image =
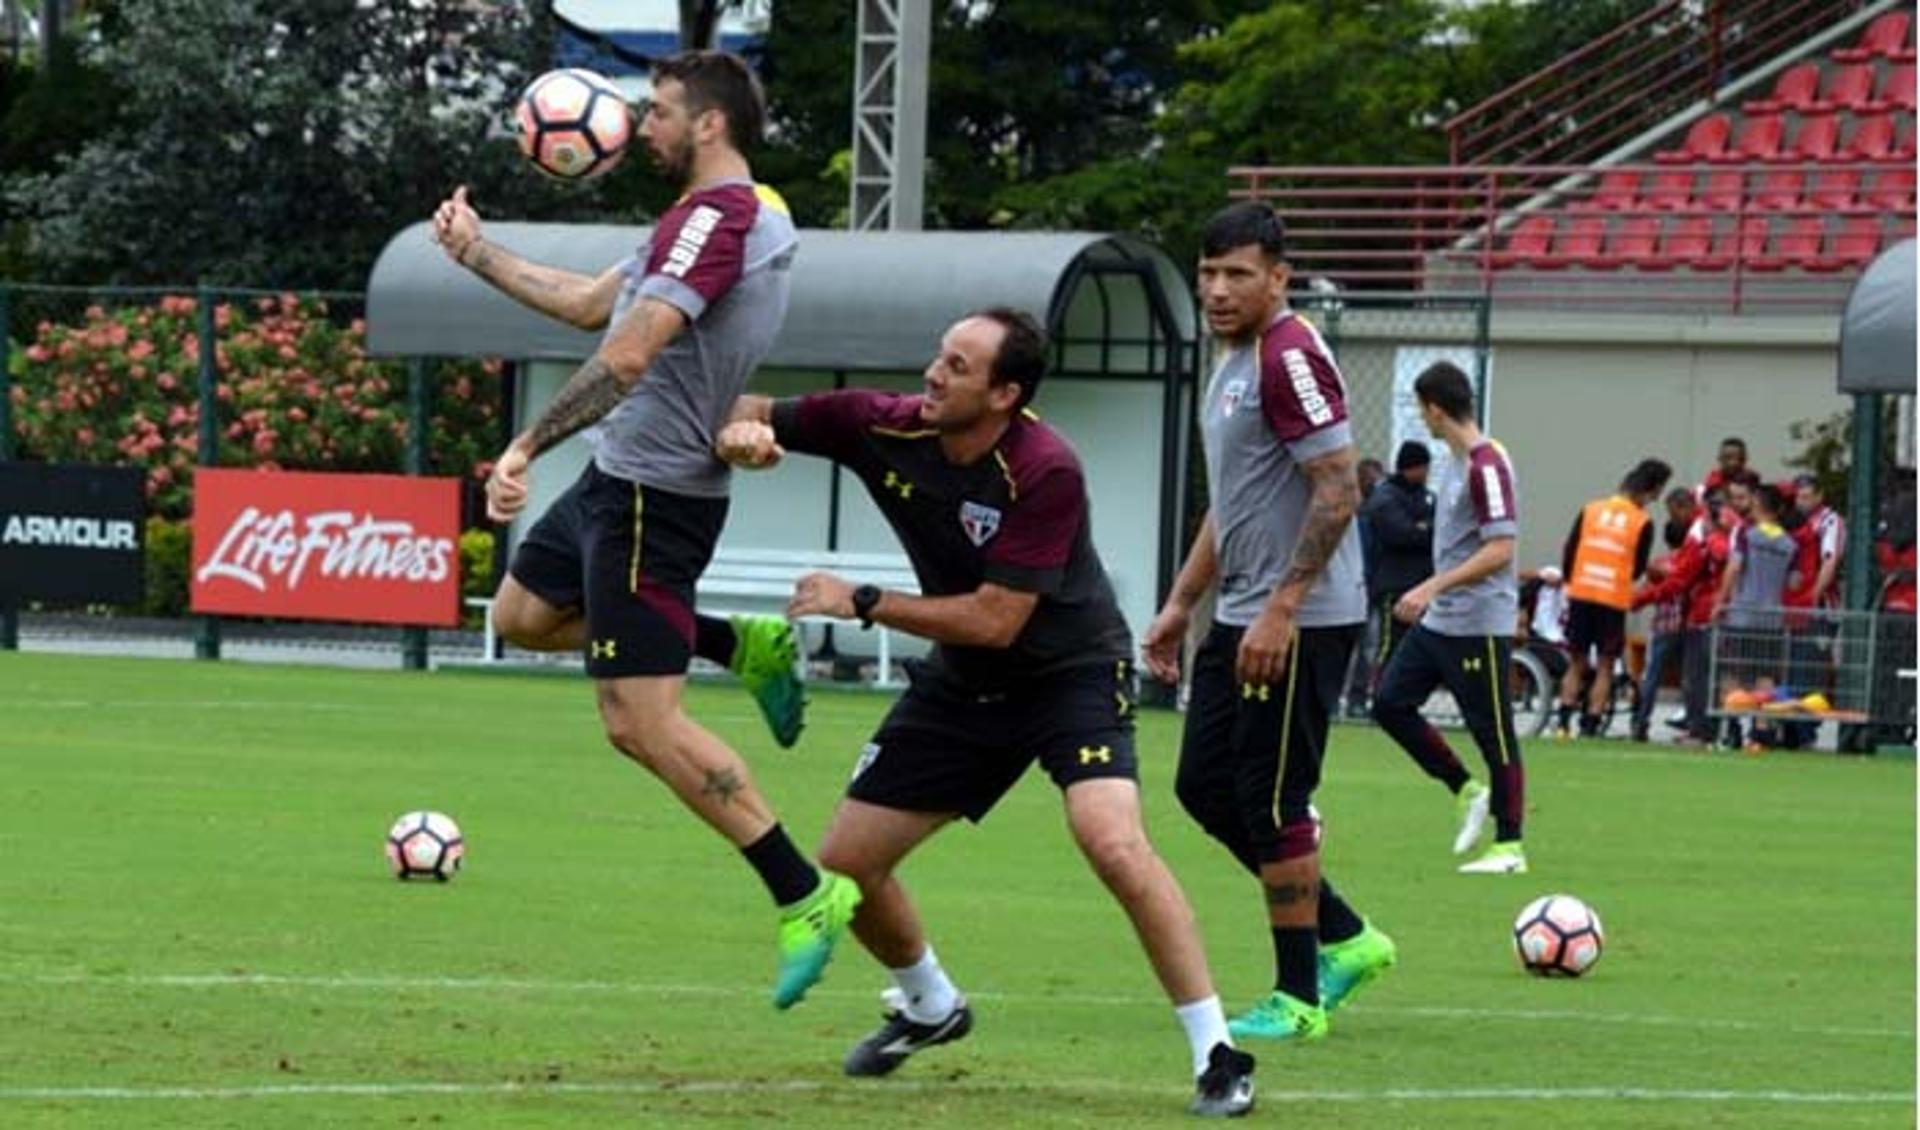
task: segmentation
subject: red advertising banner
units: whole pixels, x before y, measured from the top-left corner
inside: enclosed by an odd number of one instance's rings
[[[205,613],[433,626],[455,626],[459,613],[459,484],[457,479],[365,474],[326,474],[202,468],[194,481],[192,610]]]

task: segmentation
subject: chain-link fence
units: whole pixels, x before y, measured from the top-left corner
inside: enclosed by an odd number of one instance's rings
[[[0,647],[16,647],[22,615],[41,634],[55,634],[72,644],[119,639],[132,650],[175,647],[188,634],[200,655],[218,654],[222,624],[211,616],[189,621],[190,517],[197,471],[220,467],[447,476],[461,480],[462,572],[470,591],[489,590],[496,563],[492,534],[481,528],[483,470],[507,438],[510,370],[500,362],[373,358],[366,353],[363,294],[344,292],[287,292],[229,288],[88,288],[0,283],[0,340],[7,342],[0,374],[0,460],[138,467],[145,477],[147,593],[138,606],[79,607],[26,603],[0,592]],[[354,630],[249,624],[240,637],[351,640]],[[402,655],[410,665],[424,665],[429,637],[410,628],[401,634]],[[387,631],[377,646],[391,651],[393,633]]]

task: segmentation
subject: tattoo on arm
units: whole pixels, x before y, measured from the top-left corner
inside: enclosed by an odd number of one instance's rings
[[[570,436],[601,419],[626,397],[630,387],[597,355],[581,366],[549,404],[526,434],[534,455],[542,454]]]
[[[1352,448],[1343,448],[1303,463],[1302,468],[1312,483],[1312,493],[1300,536],[1288,565],[1279,583],[1278,588],[1300,587],[1309,588],[1319,578],[1343,539],[1358,507],[1360,495]]]
[[[704,773],[704,782],[701,790],[703,795],[716,796],[723,807],[729,805],[745,787],[733,769],[706,769]]]
[[[1290,907],[1306,901],[1314,892],[1313,888],[1304,883],[1287,881],[1266,888],[1267,901],[1270,906],[1283,907]]]

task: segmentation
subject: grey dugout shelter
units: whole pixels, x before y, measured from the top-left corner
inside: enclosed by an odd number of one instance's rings
[[[1841,318],[1837,390],[1853,397],[1855,421],[1881,419],[1884,396],[1916,394],[1916,243],[1909,238],[1881,252],[1858,277],[1849,295]],[[1846,549],[1846,594],[1849,608],[1870,607],[1872,596],[1871,536],[1882,491],[1881,474],[1883,458],[1880,428],[1854,426],[1851,458],[1848,521],[1851,532]]]
[[[1196,352],[1197,312],[1183,272],[1163,250],[1134,238],[1093,233],[859,232],[802,230],[789,312],[781,336],[749,388],[778,397],[854,384],[914,392],[946,326],[971,310],[996,304],[1026,309],[1042,321],[1054,343],[1054,363],[1034,408],[1071,439],[1086,466],[1096,540],[1130,623],[1143,630],[1178,566],[1182,521],[1184,449]],[[599,338],[526,309],[449,262],[421,222],[392,237],[374,266],[367,290],[368,349],[380,356],[500,358],[521,364],[513,422],[520,428],[594,349]],[[859,484],[821,461],[797,456],[772,475],[736,474],[733,509],[722,545],[769,549],[895,551],[896,544]],[[533,261],[596,275],[646,243],[650,230],[642,227],[489,222],[487,238]],[[537,465],[530,513],[539,513],[577,474],[587,455],[576,439]]]

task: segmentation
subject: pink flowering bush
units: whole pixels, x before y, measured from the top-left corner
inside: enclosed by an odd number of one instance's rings
[[[188,514],[199,440],[197,299],[172,295],[150,306],[88,307],[77,325],[41,321],[12,362],[15,451],[23,458],[51,461],[140,465],[146,470],[152,514],[175,519]],[[338,323],[322,301],[287,294],[215,307],[219,466],[398,473],[403,467],[407,430],[407,364],[366,356],[364,320]],[[430,472],[482,480],[499,443],[502,401],[498,362],[459,362],[437,366],[431,379],[428,455]]]

